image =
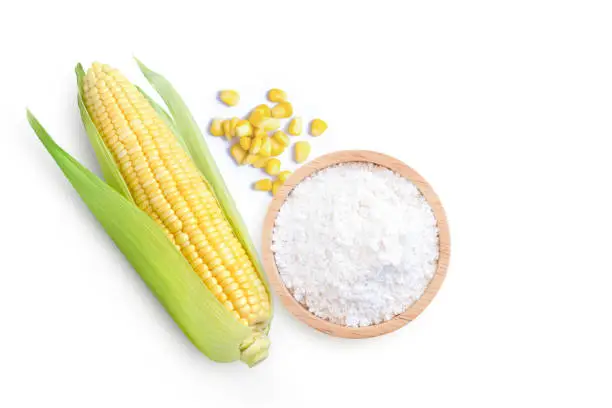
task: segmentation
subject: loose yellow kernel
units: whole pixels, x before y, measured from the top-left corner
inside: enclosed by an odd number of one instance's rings
[[[282,145],[286,147],[289,146],[290,142],[289,137],[281,130],[277,130],[273,135],[274,140],[275,140]]]
[[[264,130],[260,128],[254,128],[253,132],[253,136],[256,137],[262,137],[267,136],[267,132]]]
[[[279,174],[281,166],[281,161],[275,158],[273,158],[269,160],[268,161],[265,166],[265,170],[268,174],[273,176]]]
[[[262,138],[262,142],[260,152],[259,150],[259,155],[265,157],[269,157],[271,154],[271,141],[270,137],[266,135]]]
[[[269,90],[267,95],[269,100],[272,102],[282,102],[286,101],[287,97],[287,93],[279,89],[274,88]]]
[[[219,99],[224,103],[229,106],[234,106],[238,104],[240,98],[238,92],[234,90],[222,90],[219,94]]]
[[[299,141],[301,142],[296,142],[294,145],[294,158],[297,163],[301,163],[307,160],[308,157],[310,153],[311,148],[309,142],[305,141]]]
[[[249,121],[252,125],[254,127],[259,128],[263,128],[262,124],[268,117],[263,114],[260,110],[253,110],[249,117]]]
[[[240,144],[236,143],[230,148],[230,152],[232,156],[238,165],[241,165],[247,153],[240,145]]]
[[[280,126],[280,120],[276,118],[265,118],[261,123],[260,127],[265,131],[272,131],[278,129]]]
[[[271,111],[272,117],[277,118],[287,118],[292,116],[293,114],[293,108],[290,102],[280,102],[271,109]]]
[[[285,146],[280,143],[275,139],[271,139],[271,156],[277,156],[283,153],[285,149]]]
[[[261,148],[263,138],[258,136],[253,138],[250,145],[249,152],[250,154],[254,155],[258,154]]]
[[[285,182],[290,175],[291,175],[291,171],[286,170],[281,172],[277,176],[280,181]]]
[[[289,124],[288,129],[288,133],[294,136],[297,136],[301,134],[302,128],[302,118],[300,117],[294,117]]]
[[[236,117],[233,117],[230,121],[230,135],[232,138],[236,136],[236,129],[237,125],[240,121],[240,118]]]
[[[248,151],[250,148],[252,140],[253,139],[247,136],[244,136],[240,138],[239,143],[242,148],[246,151]]]
[[[256,160],[252,163],[253,167],[258,168],[263,168],[266,164],[269,159],[268,157],[258,156]]]
[[[244,158],[242,162],[242,164],[244,164],[248,165],[253,163],[258,157],[257,155],[248,153]]]
[[[261,112],[262,115],[266,117],[270,117],[272,116],[270,107],[268,105],[264,104],[260,104],[253,109],[253,111],[257,111]]]
[[[239,120],[239,121],[236,126],[235,131],[236,136],[241,137],[247,137],[252,135],[253,131],[252,126],[250,122],[246,120]]]
[[[277,194],[277,193],[280,189],[284,183],[281,180],[277,180],[273,182],[272,185],[271,191],[273,196]]]
[[[267,179],[262,179],[257,181],[254,185],[254,189],[260,191],[270,191],[272,187],[272,182],[271,180],[266,178]]]
[[[315,119],[311,121],[310,128],[310,134],[315,137],[320,136],[326,130],[328,126],[327,125],[323,120],[319,119]]]
[[[222,126],[222,121],[219,119],[213,119],[211,122],[209,132],[214,136],[223,136],[224,132]]]
[[[230,120],[223,120],[221,124],[223,129],[224,134],[226,138],[228,141],[232,139],[231,132],[231,125]]]

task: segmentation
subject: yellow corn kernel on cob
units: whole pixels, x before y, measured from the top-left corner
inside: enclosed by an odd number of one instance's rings
[[[298,136],[301,134],[302,130],[302,118],[300,117],[294,117],[289,124],[288,129],[288,133],[294,136]]]
[[[278,89],[274,88],[269,90],[267,95],[268,99],[272,102],[282,102],[286,101],[287,97],[287,95],[285,91]]]
[[[298,163],[302,163],[307,160],[308,157],[310,153],[311,148],[309,142],[305,141],[299,141],[294,144],[294,160]]]
[[[271,111],[272,117],[277,118],[288,118],[292,116],[293,114],[293,108],[290,102],[280,102],[271,109]]]
[[[239,94],[237,91],[233,90],[222,90],[219,94],[219,99],[225,104],[229,106],[234,106],[238,104],[240,99]]]
[[[320,136],[326,130],[328,126],[327,126],[326,122],[320,119],[315,119],[311,121],[310,128],[310,134],[315,137]]]
[[[268,296],[259,276],[210,189],[195,166],[170,129],[140,92],[118,71],[105,65],[94,64],[86,74],[83,84],[84,103],[106,146],[113,156],[137,206],[152,217],[165,231],[169,239],[177,246],[210,291],[235,317],[246,325],[252,326],[267,321],[270,307]]]

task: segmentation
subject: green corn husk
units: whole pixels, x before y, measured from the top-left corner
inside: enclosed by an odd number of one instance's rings
[[[188,262],[167,237],[161,227],[150,217],[136,206],[112,156],[104,144],[84,105],[81,93],[84,71],[80,64],[76,68],[79,89],[78,102],[85,128],[102,170],[106,183],[99,178],[57,145],[32,114],[28,110],[28,120],[38,137],[86,204],[119,248],[175,321],[197,348],[214,361],[231,362],[239,359],[252,366],[266,358],[268,353],[269,341],[266,335],[269,325],[254,330],[241,324],[212,294],[193,270]],[[171,129],[189,154],[213,192],[264,283],[261,265],[247,230],[194,120],[181,98],[167,80],[138,62],[144,74],[169,107],[170,114],[140,90]]]

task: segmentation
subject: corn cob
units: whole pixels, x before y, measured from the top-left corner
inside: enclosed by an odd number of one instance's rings
[[[215,173],[210,168],[207,149],[198,145],[202,141],[189,139],[194,135],[174,134],[175,124],[168,123],[169,114],[160,115],[161,108],[157,106],[115,69],[95,63],[85,76],[80,76],[80,105],[85,124],[109,184],[129,199],[158,225],[168,239],[168,257],[174,250],[183,255],[181,262],[188,263],[194,277],[199,276],[207,294],[201,294],[203,304],[186,310],[170,303],[194,301],[190,298],[175,300],[176,293],[165,296],[162,290],[154,290],[171,314],[188,317],[177,321],[196,346],[217,361],[230,361],[238,357],[252,366],[266,357],[269,343],[266,336],[271,316],[271,307],[267,288],[254,264],[252,247],[245,247],[243,234],[237,235],[232,220],[225,214],[231,211],[219,203],[230,200],[214,180],[207,180],[203,175]],[[63,160],[77,162],[58,147],[34,119],[30,116],[30,122],[41,140],[86,202],[121,249],[129,245],[117,239],[84,192],[85,187],[77,187],[82,173],[87,173],[86,169],[67,168]],[[163,88],[162,97],[170,99],[170,108],[176,119],[176,128],[192,130],[195,125],[188,112],[173,110],[173,105],[185,106],[166,80],[141,65],[142,70],[153,85]],[[203,322],[212,321],[220,332],[226,331],[227,344],[206,344],[205,338],[214,337],[214,333],[201,334],[202,328],[194,326],[193,315],[199,315]],[[154,272],[145,271],[126,254],[138,271],[153,289],[160,284],[148,276]],[[93,180],[92,184],[99,183],[101,199],[115,200],[114,196],[106,190],[103,182]],[[210,308],[211,316],[202,315],[202,306]],[[192,280],[179,274],[176,279]],[[184,145],[191,147],[189,152],[184,149]]]
[[[251,262],[232,231],[213,195],[190,159],[170,130],[139,91],[118,71],[107,66],[95,63],[88,71],[83,84],[84,103],[105,144],[113,156],[136,204],[162,226],[168,237],[189,261],[195,271],[221,303],[246,325],[253,325],[267,321],[269,309],[267,293]]]

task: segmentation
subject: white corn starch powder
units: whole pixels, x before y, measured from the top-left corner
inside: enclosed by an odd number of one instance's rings
[[[352,327],[367,326],[385,321],[404,311],[420,297],[435,273],[439,253],[438,232],[434,215],[430,206],[412,182],[386,168],[364,163],[346,163],[321,170],[295,187],[280,210],[275,223],[272,248],[281,278],[293,296],[313,314],[334,323]]]

